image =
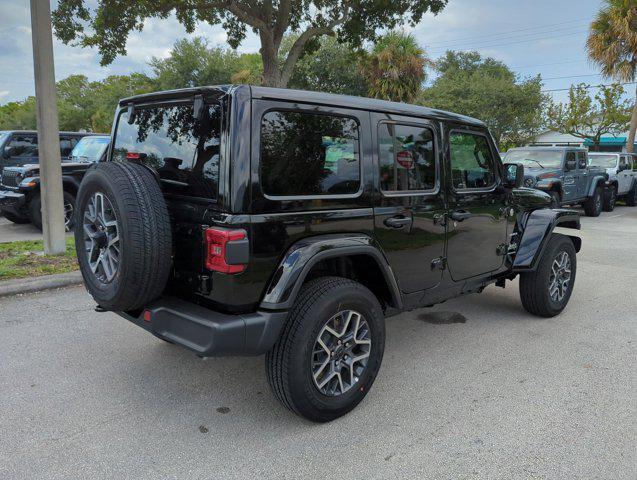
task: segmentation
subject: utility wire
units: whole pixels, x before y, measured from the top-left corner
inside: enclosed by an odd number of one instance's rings
[[[616,83],[612,83],[614,84],[602,84],[591,86],[584,86],[585,89],[601,88],[601,87],[617,85]],[[542,93],[552,92],[565,91],[569,91],[570,87],[568,88],[554,89],[546,90],[542,90]],[[627,85],[637,84],[637,82],[626,82],[622,83],[618,84],[622,86]]]
[[[603,75],[598,73],[596,74],[592,74],[572,75],[564,76],[550,77],[542,78],[542,80],[551,80],[562,79],[577,78],[588,77],[599,76]]]
[[[591,19],[581,19],[577,20],[574,20],[552,24],[545,25],[507,31],[485,35],[474,36],[464,37],[453,39],[448,40],[454,43],[466,40],[471,41],[478,39],[485,38],[490,38],[494,36],[508,35],[513,33],[517,33],[525,31],[536,30],[542,30],[546,28],[561,26],[573,23],[577,23],[584,22],[588,23]],[[443,42],[435,42],[429,46],[443,45],[447,44],[447,41]],[[573,26],[569,27],[564,28],[573,28]],[[543,33],[541,32],[535,32],[538,33]]]
[[[559,35],[553,35],[546,37],[531,38],[524,40],[510,42],[482,45],[467,46],[466,48],[459,48],[459,50],[470,50],[478,48],[488,48],[501,46],[505,46],[524,43],[532,42],[549,39],[558,38],[569,36],[579,35],[587,30],[575,32]],[[438,55],[443,53],[451,48],[442,48],[437,50],[432,54]],[[457,47],[454,48],[458,49]]]

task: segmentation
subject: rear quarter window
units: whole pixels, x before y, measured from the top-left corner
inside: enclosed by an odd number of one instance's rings
[[[358,192],[361,184],[358,124],[354,118],[333,115],[290,111],[269,111],[262,117],[260,143],[260,175],[263,192],[268,196],[285,197],[294,197],[332,195],[352,195]]]

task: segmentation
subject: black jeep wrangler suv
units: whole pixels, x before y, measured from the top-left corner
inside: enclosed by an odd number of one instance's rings
[[[247,86],[225,86],[188,89],[142,95],[120,101],[106,161],[89,169],[78,191],[75,234],[78,257],[86,286],[101,310],[111,310],[166,341],[184,346],[201,356],[266,354],[266,373],[274,394],[287,408],[313,421],[329,421],[350,411],[366,396],[381,366],[385,340],[384,317],[481,290],[493,283],[501,287],[519,275],[522,304],[530,313],[550,317],[564,310],[574,286],[580,238],[552,232],[555,226],[579,229],[579,216],[573,211],[547,208],[552,200],[545,192],[520,187],[524,177],[522,164],[503,165],[487,128],[479,120],[417,106],[329,94]]]

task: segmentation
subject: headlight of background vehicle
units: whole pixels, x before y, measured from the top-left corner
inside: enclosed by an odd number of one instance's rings
[[[19,182],[19,186],[22,187],[32,187],[36,186],[37,183],[35,178],[34,178],[28,177],[30,178],[26,178]]]

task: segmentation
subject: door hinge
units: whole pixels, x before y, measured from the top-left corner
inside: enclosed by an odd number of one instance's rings
[[[445,270],[447,266],[447,258],[442,256],[436,258],[431,261],[431,270]]]

